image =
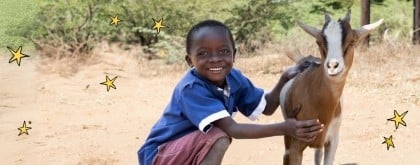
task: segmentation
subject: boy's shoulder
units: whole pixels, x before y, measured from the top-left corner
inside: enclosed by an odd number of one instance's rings
[[[240,70],[236,68],[232,68],[230,72],[230,75],[236,76],[240,76],[243,77],[244,76]]]
[[[234,68],[232,68],[228,76],[227,77],[228,84],[232,87],[233,86],[239,87],[243,85],[247,80],[246,76],[238,69]]]
[[[175,92],[180,92],[184,90],[186,88],[195,88],[198,86],[206,86],[206,84],[205,80],[200,77],[194,70],[195,69],[191,69],[187,71],[182,78],[177,84],[175,87]]]

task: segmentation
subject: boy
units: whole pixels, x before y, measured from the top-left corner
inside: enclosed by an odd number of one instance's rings
[[[288,119],[280,123],[264,125],[236,123],[232,118],[232,114],[239,111],[253,121],[261,114],[272,115],[279,105],[279,94],[282,87],[287,81],[303,70],[306,66],[297,66],[289,69],[282,76],[271,92],[266,93],[261,89],[254,86],[239,70],[232,68],[236,51],[234,41],[230,30],[222,23],[212,20],[206,20],[193,26],[187,36],[186,50],[187,54],[185,58],[191,68],[176,86],[170,102],[159,121],[154,125],[145,143],[138,152],[139,163],[144,165],[155,164],[220,164],[231,141],[231,137],[238,139],[249,138],[260,138],[274,136],[289,135],[304,141],[311,141],[315,139],[317,134],[322,131],[323,125],[317,120],[299,121]]]

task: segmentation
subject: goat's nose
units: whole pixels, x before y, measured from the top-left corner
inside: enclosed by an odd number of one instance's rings
[[[338,68],[339,64],[337,60],[333,59],[332,59],[328,61],[327,66],[328,68],[333,69]]]

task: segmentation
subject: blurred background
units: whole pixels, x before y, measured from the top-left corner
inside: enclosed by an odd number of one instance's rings
[[[324,12],[331,14],[335,20],[343,17],[349,8],[352,12],[351,25],[355,29],[366,23],[384,19],[384,23],[371,33],[368,46],[365,42],[356,47],[352,68],[348,75],[343,95],[343,115],[339,145],[334,164],[348,165],[363,164],[420,164],[418,156],[420,149],[420,57],[420,25],[414,30],[414,4],[420,5],[420,0],[223,0],[54,0],[0,0],[0,164],[76,164],[80,165],[105,164],[137,164],[137,152],[170,99],[174,87],[189,68],[184,61],[186,34],[191,26],[205,19],[215,19],[225,23],[232,30],[238,51],[234,66],[239,69],[257,86],[270,91],[286,68],[294,64],[286,55],[286,51],[300,50],[302,54],[320,56],[315,39],[297,26],[298,20],[319,28],[324,24]],[[261,139],[233,140],[224,158],[223,165],[281,164],[284,151],[283,137],[271,137]],[[278,110],[273,116],[264,116],[253,122],[238,114],[235,121],[243,123],[268,124],[283,121],[282,113]],[[23,59],[20,66],[8,62],[12,55],[6,47],[16,50],[21,45],[23,53],[31,56]],[[408,111],[404,119],[407,124],[396,129],[393,122],[386,120],[393,117],[395,109],[399,114]],[[105,81],[105,76],[117,77],[114,84],[117,88],[109,91],[100,83]],[[24,121],[31,121],[29,135],[18,136],[18,129]],[[313,150],[307,149],[304,153],[303,164],[313,164]],[[387,149],[383,139],[392,135],[396,147]],[[153,22],[161,18],[164,26],[158,35]],[[117,16],[121,21],[117,26],[111,23],[111,18]],[[417,7],[417,21],[420,16],[420,7]]]
[[[108,43],[120,43],[124,49],[128,49],[132,46],[141,46],[144,58],[153,59],[157,58],[165,59],[168,64],[176,63],[182,61],[185,54],[185,37],[187,32],[192,25],[204,19],[215,19],[225,23],[230,27],[234,35],[240,55],[258,55],[257,50],[276,48],[283,46],[298,45],[307,45],[314,40],[305,40],[306,34],[296,26],[296,21],[300,20],[308,24],[321,28],[324,21],[323,12],[330,13],[335,19],[342,18],[349,8],[352,12],[352,27],[356,28],[364,24],[385,18],[384,24],[370,36],[370,41],[374,44],[393,42],[411,44],[414,38],[414,27],[413,0],[267,0],[237,0],[233,1],[219,0],[206,1],[200,0],[126,0],[122,1],[110,0],[88,0],[26,1],[20,0],[12,1],[2,0],[0,14],[0,47],[17,47],[22,44],[26,48],[39,50],[41,56],[51,57],[82,56],[88,56],[93,48],[97,47],[104,41]],[[153,19],[157,20],[162,18],[165,26],[159,34],[152,28],[154,24]],[[110,25],[111,17],[117,16],[122,20],[117,27]]]

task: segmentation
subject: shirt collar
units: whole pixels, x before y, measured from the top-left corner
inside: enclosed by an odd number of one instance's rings
[[[224,94],[228,96],[232,93],[236,92],[240,87],[241,83],[238,80],[232,73],[233,67],[232,69],[229,73],[226,78],[227,81],[226,82],[227,85],[224,87],[225,89],[220,88],[214,85],[205,78],[199,75],[199,74],[195,68],[191,68],[190,71],[192,74],[193,75],[206,84],[214,86],[217,90],[222,89],[220,90],[224,90]]]

